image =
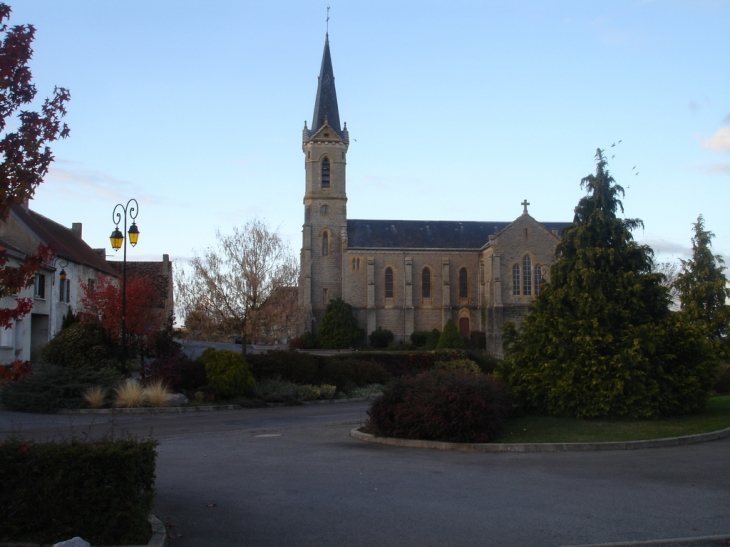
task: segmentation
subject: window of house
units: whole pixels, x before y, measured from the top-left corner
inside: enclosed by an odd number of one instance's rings
[[[360,266],[361,260],[359,257],[353,257],[351,263],[351,267],[352,271],[358,271],[360,270]]]
[[[67,280],[60,280],[59,287],[59,302],[65,302],[66,282]]]
[[[528,254],[523,257],[523,295],[532,295],[532,271],[531,260]]]
[[[323,288],[322,294],[323,298],[323,305],[327,305],[329,301],[328,288]]]
[[[9,328],[0,327],[0,347],[14,347],[14,325],[11,321]]]
[[[536,296],[539,293],[540,289],[540,282],[542,278],[542,270],[541,265],[537,264],[534,267],[534,274],[535,292]]]
[[[95,291],[95,279],[89,278],[88,281],[87,286],[89,291],[91,292]]]
[[[513,291],[513,295],[520,295],[520,284],[521,280],[520,275],[520,266],[516,263],[512,268],[512,277]]]
[[[464,299],[468,298],[468,276],[466,268],[461,268],[459,272],[459,298]]]
[[[431,299],[431,274],[430,269],[426,267],[422,271],[422,277],[421,281],[422,291],[422,299]]]
[[[34,295],[37,298],[41,299],[45,298],[45,274],[36,274],[35,282]]]
[[[385,271],[385,298],[394,298],[394,277],[392,268],[388,267]]]
[[[329,241],[328,232],[325,231],[322,236],[322,255],[324,256],[328,256],[329,252]]]
[[[324,158],[321,163],[321,188],[330,188],[330,162],[328,158]]]

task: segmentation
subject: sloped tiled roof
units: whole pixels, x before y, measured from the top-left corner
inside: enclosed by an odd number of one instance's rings
[[[20,206],[12,207],[12,213],[16,219],[35,235],[42,243],[49,247],[62,258],[91,267],[108,274],[116,276],[115,270],[109,266],[104,257],[93,249],[70,229],[38,213]]]
[[[171,281],[169,273],[163,271],[163,262],[159,261],[128,261],[126,265],[127,273],[127,279],[134,277],[142,277],[147,279],[154,285],[159,301],[155,304],[159,307],[164,307],[164,303],[168,296],[169,292],[169,285]],[[122,261],[109,261],[108,264],[120,275],[122,275],[123,265]]]
[[[489,242],[489,235],[495,235],[509,226],[513,222],[471,221],[420,221],[398,220],[371,220],[347,219],[348,248],[383,248],[440,249],[479,249]],[[558,222],[539,223],[548,230],[557,229],[560,236],[569,223]]]

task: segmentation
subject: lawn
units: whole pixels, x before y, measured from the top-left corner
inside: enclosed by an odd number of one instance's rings
[[[584,419],[529,415],[510,420],[507,424],[504,432],[494,442],[524,443],[628,441],[680,436],[714,431],[730,427],[730,395],[710,399],[707,410],[701,413],[677,417],[646,420],[630,420]]]

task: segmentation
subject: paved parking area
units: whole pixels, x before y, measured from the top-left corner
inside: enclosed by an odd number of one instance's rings
[[[365,418],[366,403],[339,404],[221,412],[193,415],[132,416],[119,419],[115,425],[141,435],[152,431],[160,440],[155,514],[171,526],[171,547],[216,546],[552,546],[730,534],[730,439],[689,446],[646,450],[578,453],[496,454],[453,452],[400,448],[362,443],[349,437],[349,430]],[[69,416],[13,415],[29,435],[68,426]],[[106,426],[99,421],[89,427],[89,416],[73,416],[75,428],[99,432]],[[0,413],[0,427],[6,427],[9,413]]]

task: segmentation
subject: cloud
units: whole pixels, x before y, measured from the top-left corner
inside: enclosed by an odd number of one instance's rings
[[[684,256],[690,256],[692,253],[692,248],[685,245],[678,244],[673,242],[662,239],[650,239],[637,238],[637,241],[642,244],[648,245],[658,254],[668,254]]]
[[[147,204],[159,203],[159,199],[152,195],[142,191],[141,187],[131,182],[115,178],[100,172],[79,167],[73,162],[65,160],[56,160],[50,168],[41,188],[45,191],[53,192],[59,197],[87,202],[91,202],[99,200],[125,202],[130,195],[136,195],[139,202]]]
[[[705,163],[701,164],[692,166],[692,169],[700,171],[706,174],[715,175],[730,175],[730,163]]]
[[[714,150],[718,152],[730,153],[730,125],[720,127],[710,139],[702,139],[702,145],[703,147]]]
[[[723,123],[725,123],[730,124],[730,114],[729,114],[723,119]]]

